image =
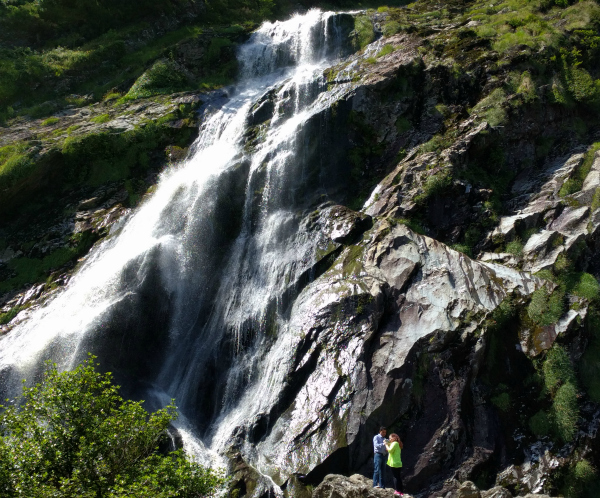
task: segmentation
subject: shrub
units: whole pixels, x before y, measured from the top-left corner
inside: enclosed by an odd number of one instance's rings
[[[588,311],[588,329],[591,335],[589,343],[579,363],[579,373],[582,383],[591,399],[596,403],[600,403],[600,315],[595,305],[591,305]]]
[[[524,245],[521,239],[517,237],[506,245],[506,252],[513,254],[518,256],[522,254]]]
[[[399,116],[401,117],[398,117],[395,123],[396,128],[398,132],[399,133],[403,133],[409,130],[413,127],[412,123],[405,117],[403,116]]]
[[[414,199],[417,201],[424,200],[442,193],[452,185],[452,178],[448,171],[442,171],[428,176],[423,186],[423,194],[421,194],[420,199]]]
[[[383,35],[387,37],[399,33],[402,29],[402,27],[398,22],[394,21],[390,21],[385,24],[383,28]]]
[[[217,37],[212,39],[206,53],[205,59],[205,63],[210,64],[218,64],[222,56],[222,50],[229,47],[233,46],[233,43],[229,39],[225,38],[221,38]]]
[[[535,84],[528,70],[522,73],[520,83],[516,91],[518,94],[522,95],[525,102],[531,102],[537,98]]]
[[[598,90],[592,77],[585,69],[578,67],[571,67],[566,72],[566,79],[569,91],[577,102],[596,102],[598,95]]]
[[[530,418],[529,422],[529,426],[531,430],[535,435],[539,437],[548,435],[550,431],[551,427],[551,419],[545,411],[541,410],[534,415]]]
[[[600,188],[597,188],[594,193],[592,200],[591,207],[592,211],[594,211],[599,208],[600,208]]]
[[[590,462],[584,459],[577,462],[574,469],[574,475],[575,479],[579,482],[589,482],[595,477],[597,473],[595,469]]]
[[[223,479],[216,473],[193,462],[180,451],[163,454],[158,453],[158,444],[165,439],[168,425],[177,416],[174,404],[149,415],[143,407],[143,402],[126,401],[121,398],[110,373],[102,374],[96,371],[91,357],[73,371],[60,373],[55,365],[49,364],[41,383],[31,388],[24,387],[22,405],[4,406],[0,418],[0,487],[5,497],[28,496],[79,496],[83,497],[152,496],[171,496],[186,497],[209,496],[223,483]]]
[[[406,226],[416,233],[421,235],[425,235],[425,228],[415,219],[400,218],[398,219],[393,219],[393,224],[398,223],[402,224]]]
[[[377,54],[377,58],[383,57],[393,52],[394,52],[394,47],[388,43],[381,48]]]
[[[577,282],[572,289],[572,293],[578,296],[591,300],[598,298],[600,289],[600,285],[594,276],[590,274],[586,273],[578,274]]]
[[[373,41],[375,36],[371,19],[367,15],[362,15],[355,18],[354,31],[353,31],[356,48],[362,49]]]
[[[35,163],[30,152],[28,150],[28,146],[24,143],[18,143],[18,144],[6,146],[0,148],[0,191],[8,189],[31,172],[35,167]]]
[[[105,123],[111,120],[110,115],[108,114],[102,114],[91,118],[91,120],[92,122],[100,124]]]
[[[124,98],[127,99],[135,99],[155,95],[174,92],[183,89],[188,82],[186,76],[182,73],[174,62],[166,59],[160,59],[149,69],[138,78]]]
[[[472,258],[473,256],[471,247],[465,244],[455,244],[450,247],[454,250],[462,253]]]
[[[545,360],[543,364],[543,369],[545,386],[551,394],[554,394],[561,385],[568,383],[575,384],[575,375],[572,364],[566,351],[558,345],[554,345],[548,352]]]
[[[42,126],[47,126],[55,124],[58,122],[59,122],[59,118],[54,117],[50,117],[42,122]]]
[[[500,88],[497,88],[486,97],[476,104],[472,110],[472,112],[478,114],[490,124],[490,126],[497,126],[503,123],[506,119],[506,114],[502,106],[506,98],[506,94],[504,90]]]
[[[577,179],[569,178],[563,184],[559,192],[559,196],[563,198],[567,196],[575,193],[581,190],[583,182]]]
[[[560,439],[566,442],[571,441],[576,433],[579,414],[577,399],[577,391],[573,383],[567,382],[558,389],[554,398],[552,407],[556,432]]]
[[[507,412],[510,408],[510,398],[508,393],[504,392],[492,398],[491,399],[492,403],[496,406],[501,410],[505,412]]]
[[[551,295],[545,286],[534,292],[527,309],[528,315],[535,323],[542,326],[555,324],[560,318],[563,312],[564,306],[564,293],[559,289],[555,290]]]

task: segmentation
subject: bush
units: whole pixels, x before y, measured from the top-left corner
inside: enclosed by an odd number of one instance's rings
[[[492,398],[491,399],[492,403],[501,410],[501,411],[506,412],[510,409],[510,398],[508,393],[504,392]]]
[[[451,186],[453,181],[451,175],[446,171],[442,171],[431,175],[429,175],[423,185],[423,193],[415,197],[415,202],[420,203],[425,201],[430,198],[441,194]]]
[[[383,28],[383,35],[387,37],[387,36],[391,36],[400,32],[402,28],[400,24],[398,22],[394,21],[390,21],[385,24]]]
[[[398,133],[403,133],[413,128],[412,124],[407,118],[403,116],[399,116],[396,121],[395,124]]]
[[[108,114],[100,114],[100,115],[93,117],[90,121],[98,124],[102,124],[107,122],[111,120],[110,115]]]
[[[579,414],[577,399],[577,391],[573,383],[567,382],[558,389],[554,398],[552,407],[556,432],[560,439],[566,442],[571,441],[576,433]]]
[[[595,102],[598,97],[598,90],[592,77],[585,69],[578,67],[571,67],[566,72],[566,79],[569,91],[577,102],[590,103]]]
[[[511,254],[519,256],[522,255],[524,245],[522,241],[518,236],[517,238],[506,244],[506,252],[510,253]]]
[[[6,146],[0,148],[0,191],[8,189],[31,172],[35,165],[27,146],[25,143],[18,143],[18,144]]]
[[[139,77],[126,95],[124,99],[135,99],[155,95],[169,93],[184,89],[188,82],[187,78],[180,70],[174,62],[166,59],[161,59]]]
[[[113,385],[111,373],[101,374],[96,371],[91,357],[73,371],[59,373],[55,365],[49,365],[40,384],[23,390],[24,403],[19,406],[5,406],[0,416],[0,486],[4,497],[30,496],[41,497],[62,496],[95,497],[151,496],[162,497],[173,496],[184,497],[211,496],[224,481],[218,474],[191,461],[180,451],[163,454],[158,453],[158,444],[165,439],[168,424],[176,418],[176,410],[173,404],[152,414],[147,413],[140,402],[124,401],[118,393],[118,386]]]
[[[558,289],[551,294],[548,291],[546,287],[542,287],[534,292],[527,309],[528,315],[535,323],[541,326],[551,325],[557,323],[563,313],[564,305],[564,293]]]
[[[591,300],[598,298],[600,290],[600,286],[598,282],[594,276],[590,274],[586,273],[577,274],[577,279],[575,284],[571,291],[575,295]]]
[[[565,349],[555,344],[548,352],[545,360],[543,364],[543,369],[545,386],[551,394],[555,393],[560,385],[568,383],[575,384],[575,373],[569,357]]]
[[[563,184],[559,192],[559,196],[563,198],[567,196],[575,193],[581,190],[582,186],[583,186],[583,182],[577,179],[569,178]]]
[[[362,15],[355,18],[354,31],[353,31],[356,49],[361,49],[365,47],[373,41],[375,37],[372,21],[367,15]]]
[[[49,126],[55,124],[59,122],[59,118],[54,117],[50,117],[42,122],[42,126]]]
[[[497,88],[486,97],[476,104],[472,111],[473,112],[478,114],[493,127],[502,124],[506,119],[506,114],[502,106],[506,98],[506,94],[504,90],[500,88]]]
[[[574,475],[575,479],[579,482],[590,482],[596,475],[596,470],[589,461],[584,459],[576,463],[574,470]]]
[[[529,71],[522,72],[520,83],[516,91],[518,94],[522,95],[525,102],[530,102],[534,101],[537,97],[535,85]]]
[[[531,417],[529,421],[529,426],[531,430],[535,435],[539,437],[548,435],[550,431],[551,427],[551,420],[547,413],[541,410]]]

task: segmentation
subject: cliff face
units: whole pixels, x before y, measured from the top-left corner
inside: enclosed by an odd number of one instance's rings
[[[545,5],[423,4],[338,17],[324,31],[341,37],[340,57],[313,86],[295,86],[287,81],[267,89],[248,110],[234,166],[216,178],[194,203],[202,206],[203,217],[193,218],[177,196],[156,231],[175,237],[184,224],[189,273],[180,273],[183,284],[172,284],[164,262],[167,243],[158,244],[129,263],[118,284],[126,298],[113,304],[76,348],[94,350],[134,394],[144,382],[160,384],[166,365],[183,375],[170,381],[179,387],[196,374],[179,403],[206,443],[228,456],[234,496],[259,496],[275,490],[291,497],[309,496],[319,482],[314,496],[380,496],[358,478],[324,478],[328,474],[368,474],[372,471],[371,439],[381,424],[402,437],[405,486],[419,496],[478,496],[509,496],[540,492],[593,497],[600,458],[596,432],[599,414],[598,227],[600,223],[600,157],[596,151],[598,87],[594,72],[597,5]],[[17,264],[28,236],[36,241],[25,259],[42,259],[67,245],[81,256],[115,223],[114,235],[127,223],[129,189],[116,182],[71,192],[73,213],[35,218],[62,229],[54,236],[27,235],[18,218],[5,226],[3,327],[7,340],[67,277],[67,268],[23,292],[22,285],[45,277],[51,261],[28,280]],[[97,106],[59,116],[58,132],[76,118],[82,139],[64,143],[54,168],[78,168],[89,160],[92,173],[105,171],[92,155],[69,155],[86,136],[87,117],[110,116],[92,126],[113,127],[103,138],[129,132],[150,118],[158,122],[155,152],[186,130],[177,146],[184,146],[196,118],[203,126],[224,103],[223,92],[179,94],[158,102],[139,100],[119,108]],[[314,97],[291,141],[294,160],[269,165],[279,151],[270,146],[272,124],[298,114],[299,89]],[[29,131],[12,127],[0,137],[7,144]],[[23,183],[23,192],[43,192],[43,185]],[[98,154],[118,146],[100,142]],[[173,323],[183,315],[184,322],[173,336]],[[149,174],[141,192],[156,179]],[[17,205],[20,185],[11,191]]]

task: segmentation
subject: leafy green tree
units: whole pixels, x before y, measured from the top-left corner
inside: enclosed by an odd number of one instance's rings
[[[22,405],[3,406],[0,415],[0,497],[48,498],[53,497],[102,498],[131,497],[179,498],[211,496],[224,483],[221,475],[192,461],[180,450],[165,454],[158,451],[158,444],[166,438],[166,430],[170,422],[176,418],[176,407],[172,404],[149,415],[140,402],[126,401],[119,394],[119,387],[113,384],[111,373],[101,374],[95,370],[94,356],[72,371],[58,372],[56,365],[49,364],[41,383],[31,388],[24,387]]]

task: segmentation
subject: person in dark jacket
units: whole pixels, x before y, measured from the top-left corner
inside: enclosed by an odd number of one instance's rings
[[[386,428],[382,426],[380,428],[379,433],[375,435],[373,439],[374,455],[374,464],[373,487],[385,488],[384,472],[385,466],[385,461],[387,456],[387,452],[385,444]]]

